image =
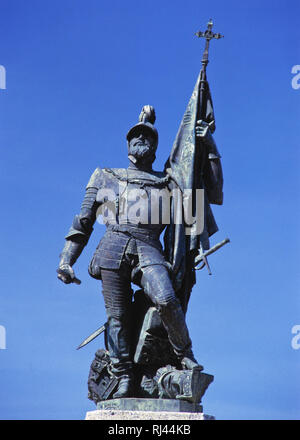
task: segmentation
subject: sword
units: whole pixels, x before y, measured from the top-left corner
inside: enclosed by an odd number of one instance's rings
[[[77,350],[83,347],[93,340],[103,332],[105,331],[108,325],[107,321],[105,324],[100,327],[100,328],[95,331],[89,336],[85,339],[84,340],[77,348]]]
[[[215,252],[219,249],[226,244],[230,242],[229,238],[227,238],[215,245],[208,250],[204,252],[197,256],[196,256],[194,265],[195,267],[195,270],[199,270],[206,266],[210,275],[212,274],[207,260],[207,256],[208,256]],[[201,261],[202,261],[202,265],[200,267],[196,267]]]

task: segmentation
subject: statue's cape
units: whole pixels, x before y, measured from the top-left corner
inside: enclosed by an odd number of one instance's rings
[[[203,147],[195,135],[195,127],[196,123],[199,118],[199,111],[200,83],[201,73],[200,73],[182,120],[169,157],[165,165],[165,172],[169,174],[174,183],[182,192],[187,189],[205,189],[203,175],[204,170],[203,161],[205,158],[203,155]],[[207,196],[205,191],[204,196],[204,229],[202,233],[198,234],[192,230],[192,235],[186,235],[186,225],[182,224],[171,224],[167,228],[164,235],[165,255],[167,259],[172,265],[174,276],[174,283],[175,289],[184,309],[186,310],[191,290],[195,282],[194,258],[200,248],[205,249],[209,249],[209,237],[218,230]],[[210,122],[214,121],[213,107],[211,97],[207,83],[206,101],[205,105],[206,111],[206,122]]]

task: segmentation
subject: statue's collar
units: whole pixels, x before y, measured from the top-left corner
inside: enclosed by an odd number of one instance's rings
[[[130,162],[129,161],[129,165],[127,169],[130,170],[140,171],[145,172],[149,172],[149,173],[153,172],[152,166],[151,164],[148,168],[142,169],[137,167],[134,163]]]
[[[157,186],[164,186],[169,180],[169,176],[162,172],[150,171],[143,171],[138,169],[130,168],[125,169],[123,168],[105,168],[104,171],[111,174],[119,180],[123,181],[127,181],[129,183],[142,184],[147,184]]]

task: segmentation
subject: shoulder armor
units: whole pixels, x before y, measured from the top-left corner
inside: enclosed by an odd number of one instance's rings
[[[100,167],[97,167],[91,176],[89,181],[86,187],[86,189],[91,188],[95,188],[99,189],[102,186],[103,178],[104,180],[103,171]]]

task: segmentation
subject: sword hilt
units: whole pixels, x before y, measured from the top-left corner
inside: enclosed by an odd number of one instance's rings
[[[230,242],[229,238],[227,238],[215,245],[213,247],[197,256],[196,256],[194,264],[195,270],[200,270],[205,266],[207,267],[209,274],[210,275],[211,275],[211,271],[207,260],[207,256],[208,256],[215,252],[219,249],[226,244]],[[202,262],[201,266],[197,267],[196,266],[201,262],[202,260]]]
[[[72,283],[79,285],[81,284],[81,280],[75,277],[72,279]]]

